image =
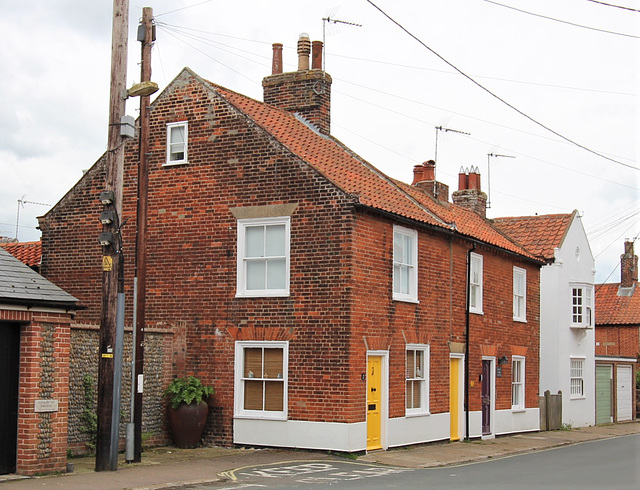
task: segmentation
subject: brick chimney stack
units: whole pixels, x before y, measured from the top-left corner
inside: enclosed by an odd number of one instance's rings
[[[434,160],[429,160],[421,164],[414,166],[414,177],[412,185],[418,187],[428,194],[441,201],[448,202],[449,194],[449,188],[447,185],[435,180],[435,168],[436,164]]]
[[[461,168],[459,174],[459,189],[452,194],[452,199],[454,203],[471,210],[480,215],[481,217],[486,218],[486,209],[487,195],[481,189],[481,181],[478,167],[471,166],[468,170]]]
[[[321,134],[330,135],[330,123],[331,77],[322,70],[322,61],[323,43],[319,41],[310,42],[308,35],[303,33],[299,37],[297,50],[298,56],[298,70],[293,72],[283,73],[282,45],[278,43],[273,45],[273,53],[272,74],[264,78],[262,83],[263,87],[264,102],[290,112],[298,114],[304,118],[316,128]]]
[[[624,248],[624,254],[621,255],[621,281],[620,288],[631,288],[638,280],[638,258],[634,253],[634,242],[629,239],[625,239]]]

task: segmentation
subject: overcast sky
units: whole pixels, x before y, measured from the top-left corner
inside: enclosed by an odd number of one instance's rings
[[[484,191],[490,191],[488,217],[580,212],[596,261],[596,282],[620,282],[619,259],[625,238],[635,238],[640,232],[639,110],[640,20],[640,0],[608,0],[623,9],[588,0],[373,0],[398,26],[366,0],[236,0],[151,0],[130,2],[128,87],[139,80],[140,45],[135,37],[143,6],[153,7],[157,28],[152,79],[164,89],[185,65],[206,79],[262,101],[261,80],[271,71],[271,43],[284,43],[284,71],[296,70],[295,46],[300,32],[307,32],[312,40],[325,40],[326,70],[332,77],[332,134],[389,176],[411,183],[413,165],[435,158],[437,140],[437,178],[455,190],[460,167],[479,166]],[[106,149],[113,4],[111,0],[0,0],[0,236],[28,241],[40,239],[36,218],[60,200]],[[137,117],[137,99],[129,100],[126,113]],[[327,23],[323,17],[361,25]],[[491,153],[513,157],[487,157]]]

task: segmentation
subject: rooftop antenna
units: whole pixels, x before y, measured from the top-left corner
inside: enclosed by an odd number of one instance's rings
[[[490,181],[491,183],[490,170],[490,165],[491,159],[492,157],[497,158],[495,157],[510,158],[515,158],[515,156],[501,154],[489,153],[487,154],[488,160],[488,197],[486,207],[487,209],[491,207],[490,197],[491,195],[491,188]]]
[[[434,160],[437,165],[438,159],[437,160],[438,143],[438,136],[440,132],[451,132],[464,135],[470,135],[470,133],[462,131],[444,127],[441,125],[435,127],[436,132],[435,139],[435,145]]]
[[[19,227],[20,211],[21,207],[24,208],[24,204],[30,204],[51,207],[51,205],[50,204],[34,202],[25,200],[25,195],[23,195],[22,198],[18,199],[17,202],[18,203],[17,208],[17,213],[16,224],[15,237],[18,242],[18,233]]]
[[[346,25],[354,27],[362,27],[362,25],[357,23],[336,19],[332,17],[337,9],[334,7],[331,12],[327,14],[327,16],[322,18],[323,24],[323,50],[325,50],[326,42],[326,34],[325,29],[327,24],[339,24]],[[323,54],[322,59],[322,67],[323,73],[325,70],[325,65],[326,55]]]

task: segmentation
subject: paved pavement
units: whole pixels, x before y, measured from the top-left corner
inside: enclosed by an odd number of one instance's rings
[[[164,489],[224,480],[223,472],[242,467],[296,461],[322,461],[343,459],[338,455],[317,451],[299,451],[275,449],[203,448],[184,450],[165,447],[148,450],[143,453],[141,463],[127,464],[122,460],[115,472],[94,472],[95,458],[77,458],[69,461],[73,466],[73,473],[43,477],[27,478],[10,475],[0,475],[0,489],[7,490],[46,488],[84,489]],[[529,433],[467,442],[441,442],[373,452],[357,457],[358,461],[410,468],[422,468],[462,464],[600,439],[604,439],[640,433],[640,421],[627,423],[558,431]]]

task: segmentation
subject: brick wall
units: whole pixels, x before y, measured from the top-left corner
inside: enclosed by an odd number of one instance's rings
[[[595,330],[596,344],[596,356],[619,356],[636,358],[640,353],[640,325],[611,326],[603,325],[598,325]]]
[[[70,315],[62,313],[40,313],[36,311],[10,311],[0,310],[0,321],[15,321],[21,323],[20,348],[17,459],[16,470],[18,474],[27,475],[65,471],[66,465],[68,400],[69,350],[69,327]],[[36,411],[36,400],[57,400],[57,410],[44,412]]]
[[[354,375],[366,367],[366,349],[389,349],[390,374],[389,413],[391,417],[405,416],[405,347],[408,342],[430,344],[431,372],[429,387],[431,413],[449,412],[449,342],[465,342],[466,258],[470,245],[462,240],[447,238],[435,232],[419,229],[419,304],[390,301],[392,286],[392,272],[393,222],[371,215],[358,215],[354,244],[354,294],[352,343],[355,353],[351,360]],[[524,355],[526,359],[525,401],[527,407],[538,407],[539,347],[539,267],[516,261],[509,255],[478,247],[475,251],[484,257],[484,315],[470,314],[470,410],[480,410],[481,385],[478,381],[482,368],[482,355],[507,356],[510,363],[502,368],[502,377],[496,379],[496,409],[511,409],[511,355]],[[512,278],[514,265],[527,270],[527,323],[514,322],[512,308]],[[356,420],[365,420],[365,391],[357,386],[364,383],[354,376],[352,387],[361,394],[354,402],[354,409],[358,414]]]

